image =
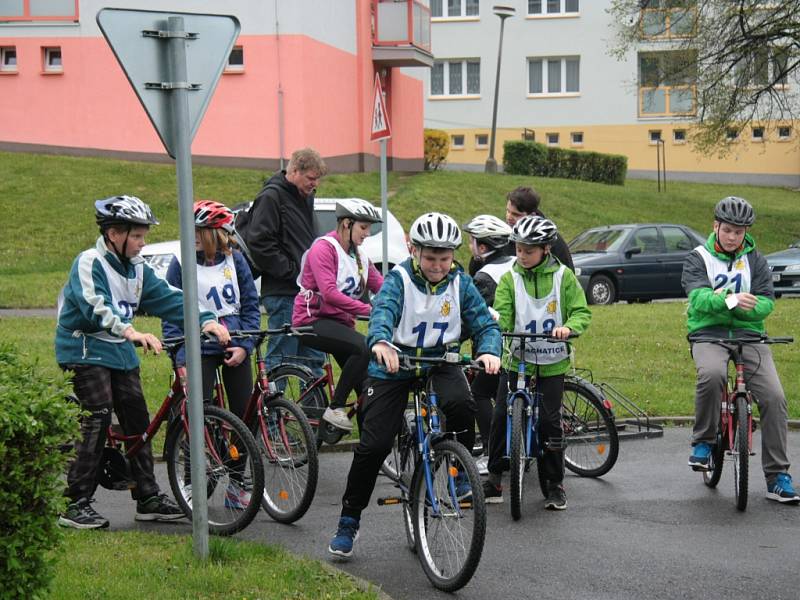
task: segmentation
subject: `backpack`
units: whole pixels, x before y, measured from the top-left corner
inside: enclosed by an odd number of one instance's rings
[[[246,243],[247,235],[250,224],[252,205],[247,209],[241,209],[236,213],[232,228],[229,232],[233,241],[244,256],[252,274],[254,280],[259,278],[262,274],[252,259]]]

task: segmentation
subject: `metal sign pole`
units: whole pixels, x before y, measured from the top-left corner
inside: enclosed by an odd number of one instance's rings
[[[180,240],[183,290],[185,346],[188,383],[188,404],[192,487],[196,491],[192,495],[193,540],[195,553],[203,559],[208,558],[208,511],[206,494],[200,492],[206,489],[205,454],[205,441],[203,435],[203,411],[200,343],[197,281],[191,152],[191,133],[188,98],[188,82],[184,25],[183,17],[169,16],[168,22],[169,41],[168,45],[169,77],[173,87],[170,100],[173,115],[180,229]]]
[[[380,139],[380,174],[381,196],[382,220],[383,218],[382,233],[382,272],[385,277],[388,271],[388,216],[387,165],[387,138]]]

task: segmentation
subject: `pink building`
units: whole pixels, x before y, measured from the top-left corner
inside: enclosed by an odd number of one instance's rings
[[[388,151],[390,169],[421,170],[423,163],[423,69],[431,65],[429,0],[229,0],[223,3],[213,0],[130,1],[96,0],[0,0],[0,150],[47,152],[153,160],[169,160],[156,133],[95,22],[95,14],[106,6],[144,10],[232,14],[240,20],[242,30],[192,146],[195,163],[275,168],[297,148],[311,145],[320,151],[334,171],[374,170],[378,165],[379,144],[369,141],[375,74],[380,73],[392,128]]]

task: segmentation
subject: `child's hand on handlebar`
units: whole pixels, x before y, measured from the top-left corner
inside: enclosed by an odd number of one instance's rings
[[[227,329],[221,324],[215,321],[208,321],[203,325],[202,330],[205,333],[209,333],[213,335],[217,338],[220,345],[227,346],[230,342],[230,335]]]
[[[127,340],[142,347],[145,355],[149,349],[153,350],[154,354],[159,354],[162,349],[161,341],[151,333],[142,333],[138,332],[131,326],[123,331],[123,337]]]
[[[563,327],[555,327],[551,333],[552,337],[559,339],[566,340],[570,336],[571,332],[570,328],[561,326]]]
[[[482,354],[476,358],[476,362],[480,362],[484,365],[484,369],[486,373],[490,375],[497,374],[499,371],[501,363],[500,358],[490,354]]]
[[[399,358],[396,350],[385,342],[381,341],[372,346],[372,351],[376,358],[378,363],[383,365],[388,373],[397,373],[399,369]]]

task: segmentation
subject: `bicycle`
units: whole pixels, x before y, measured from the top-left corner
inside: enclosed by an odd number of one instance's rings
[[[256,377],[251,395],[245,406],[242,420],[253,433],[262,456],[264,471],[264,494],[261,502],[264,509],[274,520],[286,524],[295,522],[307,512],[315,495],[318,477],[318,457],[314,434],[302,409],[285,398],[274,382],[269,379],[261,346],[269,335],[293,333],[302,333],[303,329],[286,327],[273,330],[230,330],[231,338],[254,338],[254,363],[256,367]],[[218,367],[213,402],[219,406],[225,407],[225,395]]]
[[[418,364],[431,365],[430,373],[417,378],[412,384],[414,412],[408,411],[398,434],[398,467],[393,478],[400,491],[400,497],[378,498],[378,505],[402,504],[407,543],[417,555],[427,577],[436,588],[446,591],[455,591],[467,584],[475,572],[482,554],[485,536],[486,510],[480,478],[470,452],[454,438],[454,432],[442,432],[436,392],[433,387],[432,376],[443,365],[478,365],[456,353],[448,353],[441,357],[418,357],[401,355],[401,369],[416,370]],[[458,491],[465,483],[470,486],[471,496],[459,496]]]
[[[206,490],[208,502],[208,526],[211,533],[219,535],[231,535],[243,529],[253,521],[263,493],[263,465],[253,436],[241,420],[228,411],[216,406],[203,405],[205,450]],[[190,461],[189,424],[186,403],[187,396],[186,367],[176,365],[176,354],[185,341],[181,338],[162,339],[162,347],[168,352],[173,364],[173,378],[170,389],[161,406],[142,434],[126,435],[109,426],[98,479],[100,485],[111,490],[127,490],[131,484],[129,459],[137,454],[156,433],[164,422],[168,421],[164,453],[171,490],[178,504],[188,518],[192,517],[191,495],[192,491]],[[248,488],[255,508],[240,509],[229,506],[228,493],[232,486]],[[124,454],[119,446],[123,442],[129,445]]]
[[[755,428],[752,418],[752,396],[747,386],[743,353],[744,346],[748,344],[774,344],[791,343],[795,340],[790,337],[772,337],[763,336],[759,338],[702,338],[691,340],[695,343],[713,343],[721,346],[730,352],[729,362],[734,364],[735,376],[722,391],[720,415],[716,438],[706,469],[694,466],[692,470],[701,471],[705,485],[714,489],[720,481],[725,456],[730,456],[733,463],[735,500],[736,508],[740,511],[746,510],[748,498],[749,457],[755,454],[752,449],[752,434]]]

